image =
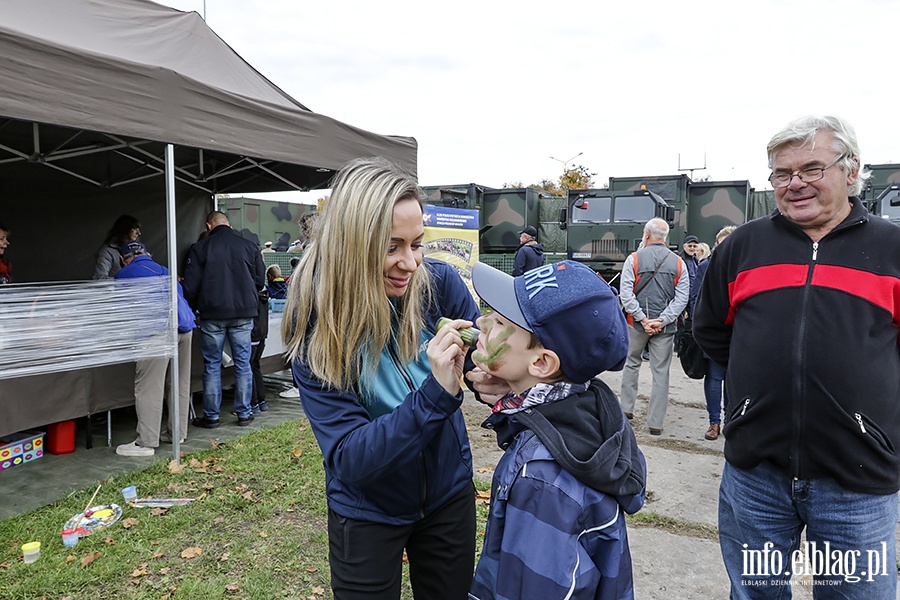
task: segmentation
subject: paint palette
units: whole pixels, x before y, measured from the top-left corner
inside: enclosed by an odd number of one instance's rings
[[[77,531],[81,537],[87,536],[94,532],[110,526],[116,522],[122,515],[122,508],[116,504],[107,504],[91,507],[83,513],[77,514],[66,522],[62,529],[75,529],[77,524]]]

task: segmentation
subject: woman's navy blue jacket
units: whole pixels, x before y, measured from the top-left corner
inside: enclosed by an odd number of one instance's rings
[[[451,395],[432,376],[426,353],[427,343],[434,335],[436,321],[442,316],[474,321],[480,314],[471,294],[452,266],[426,258],[422,268],[428,268],[433,278],[435,305],[428,310],[418,359],[400,365],[389,347],[380,356],[377,374],[368,385],[362,384],[351,390],[336,390],[319,380],[304,360],[298,359],[292,363],[293,378],[300,392],[301,402],[323,454],[329,508],[344,517],[388,524],[410,524],[430,514],[472,483],[472,458],[463,416],[460,410],[463,394]]]

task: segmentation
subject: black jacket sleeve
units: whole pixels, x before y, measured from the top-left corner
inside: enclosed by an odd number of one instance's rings
[[[732,332],[732,324],[729,317],[730,303],[727,268],[729,246],[723,245],[718,248],[707,261],[708,265],[699,287],[699,291],[692,315],[694,339],[708,356],[716,363],[727,368]]]

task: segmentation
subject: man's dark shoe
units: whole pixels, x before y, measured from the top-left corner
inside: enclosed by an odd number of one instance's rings
[[[649,428],[649,431],[651,435],[656,436],[660,436],[662,433],[662,429],[653,428]]]
[[[212,420],[208,419],[204,417],[196,417],[192,422],[193,426],[208,429],[214,429],[219,427],[220,423],[218,419]]]
[[[263,412],[267,412],[269,409],[267,402],[267,401],[264,400],[259,402],[258,406],[260,411]]]
[[[634,414],[630,412],[624,412],[625,417],[629,420],[631,420],[634,418]]]
[[[244,418],[238,417],[237,424],[239,426],[249,426],[254,420],[254,416],[251,414]]]

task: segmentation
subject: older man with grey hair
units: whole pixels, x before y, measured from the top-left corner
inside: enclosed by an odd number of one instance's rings
[[[642,361],[641,354],[645,347],[649,347],[652,386],[647,415],[647,424],[652,435],[661,435],[667,408],[669,384],[669,369],[673,352],[677,318],[683,313],[689,298],[690,280],[682,259],[671,251],[666,244],[669,232],[669,225],[663,219],[653,218],[644,225],[642,248],[628,257],[623,266],[620,289],[621,300],[628,317],[630,341],[628,355],[623,373],[620,399],[623,410],[629,419],[633,418],[638,388],[638,379]]]
[[[896,535],[900,481],[900,300],[900,227],[871,215],[857,197],[866,177],[854,129],[845,120],[830,116],[811,116],[791,122],[772,137],[767,149],[777,208],[772,214],[738,227],[714,252],[701,288],[693,322],[695,339],[713,361],[727,368],[726,385],[731,401],[724,428],[726,457],[719,493],[719,530],[721,551],[731,582],[731,599],[790,597],[790,575],[810,576],[815,599],[895,599],[897,586]],[[762,555],[774,559],[761,566]]]

